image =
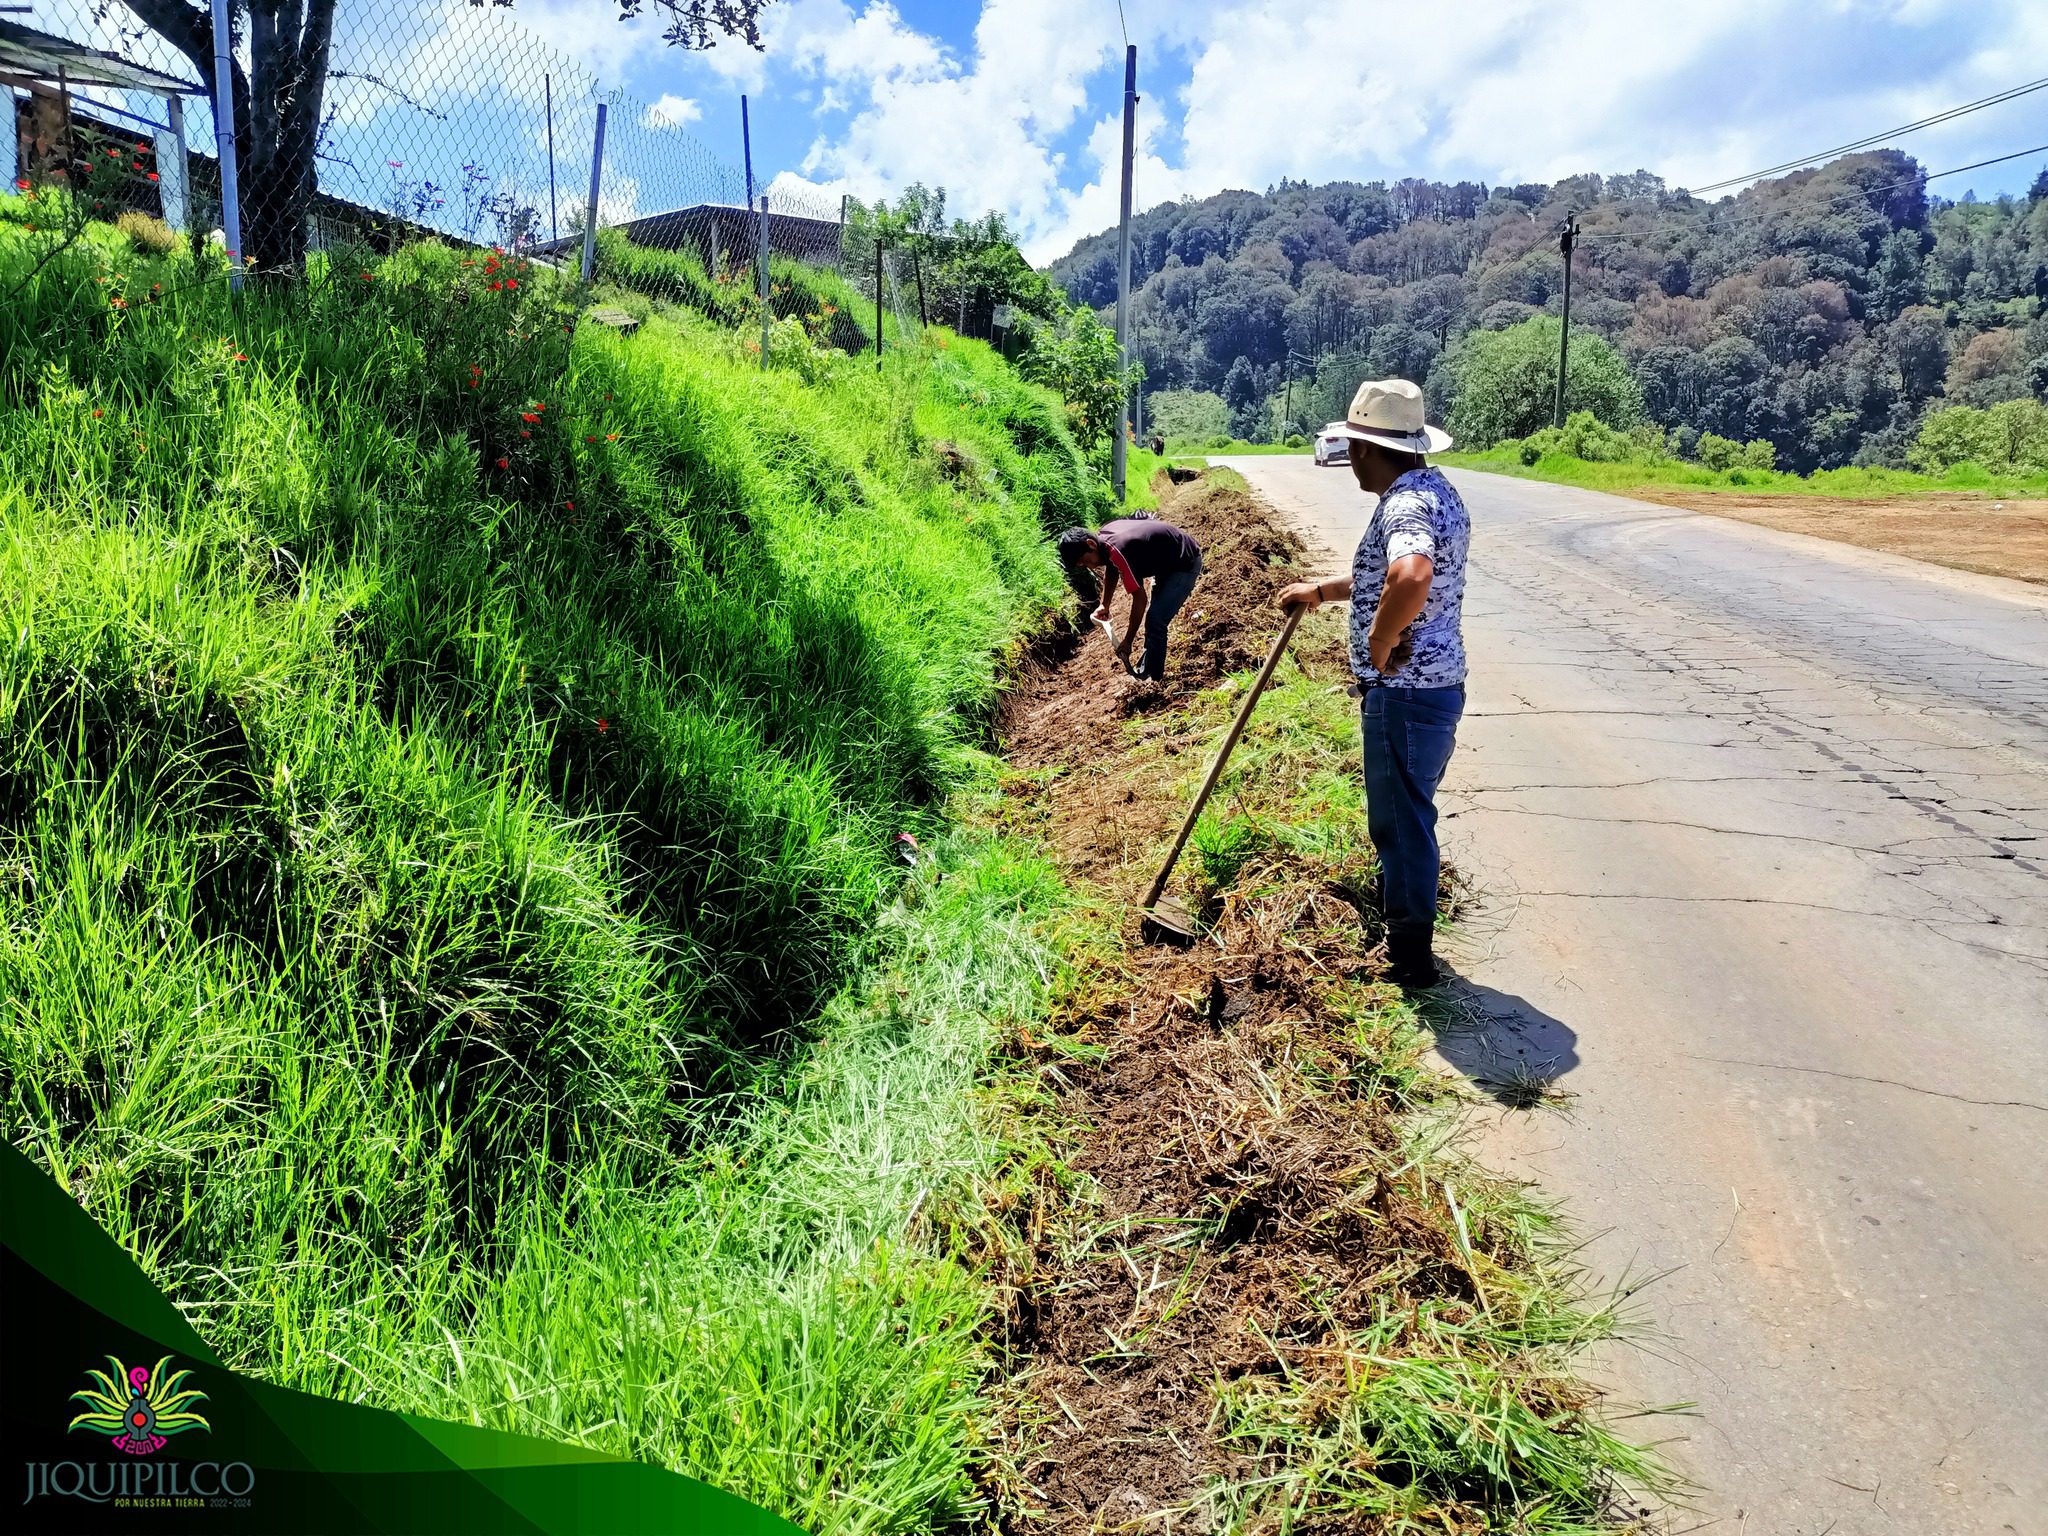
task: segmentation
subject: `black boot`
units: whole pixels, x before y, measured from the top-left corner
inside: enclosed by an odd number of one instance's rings
[[[1388,935],[1388,979],[1405,991],[1425,990],[1439,984],[1442,978],[1433,958],[1431,933],[1427,929],[1418,933],[1390,931]]]

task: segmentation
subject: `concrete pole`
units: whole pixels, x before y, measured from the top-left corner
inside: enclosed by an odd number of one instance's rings
[[[231,292],[241,292],[243,267],[241,217],[235,132],[231,33],[227,0],[211,0],[215,63],[214,117],[217,161],[219,167],[224,234],[229,262]]]
[[[590,282],[594,268],[595,246],[599,217],[602,161],[608,108],[606,103],[599,102],[597,110],[585,221],[581,267],[581,281],[586,285]]]
[[[1554,426],[1561,429],[1565,417],[1566,395],[1566,372],[1568,357],[1572,269],[1572,258],[1578,232],[1575,214],[1568,216],[1559,243],[1564,262],[1564,273],[1560,351],[1554,403]]]
[[[1129,353],[1127,325],[1130,278],[1130,225],[1135,124],[1137,48],[1129,44],[1126,59],[1121,186],[1121,210],[1118,248],[1119,274],[1115,324],[1119,353],[1119,374],[1128,369]],[[1112,485],[1119,505],[1126,497],[1126,455],[1130,410],[1129,391],[1120,388],[1120,409],[1112,449]]]

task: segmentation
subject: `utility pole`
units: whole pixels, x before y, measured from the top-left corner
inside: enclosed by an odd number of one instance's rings
[[[1119,355],[1120,410],[1112,450],[1112,485],[1119,505],[1126,496],[1126,453],[1130,414],[1129,390],[1122,381],[1129,367],[1128,312],[1130,277],[1130,226],[1135,127],[1137,48],[1128,44],[1126,58],[1121,183],[1121,208],[1118,249],[1119,279],[1115,324]]]
[[[1564,261],[1563,309],[1559,359],[1554,404],[1554,426],[1561,428],[1565,417],[1566,391],[1572,276],[1572,258],[1579,232],[1575,213],[1568,214],[1560,239],[1560,250]]]

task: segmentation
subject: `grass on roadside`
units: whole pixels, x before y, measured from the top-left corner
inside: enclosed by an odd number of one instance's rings
[[[1620,495],[1652,487],[1756,496],[1790,495],[1853,499],[1874,499],[1933,494],[1962,494],[2005,499],[2048,498],[2048,474],[1993,474],[1973,464],[1959,464],[1939,476],[1902,470],[1852,467],[1820,471],[1808,476],[1780,471],[1741,467],[1718,471],[1688,462],[1594,462],[1549,452],[1526,464],[1514,450],[1442,454],[1434,462],[1444,466],[1574,485]]]
[[[333,252],[302,290],[251,286],[231,305],[218,273],[101,229],[50,259],[19,198],[0,204],[0,620],[0,1093],[8,1134],[143,1263],[230,1364],[297,1387],[598,1445],[703,1475],[817,1529],[920,1530],[966,1507],[977,1301],[932,1224],[983,1158],[966,1092],[988,1032],[1029,1001],[1053,962],[1030,930],[1053,896],[1043,869],[1009,850],[958,848],[897,907],[896,833],[938,834],[948,796],[975,779],[1000,656],[1059,590],[1042,529],[1091,516],[1098,496],[1057,404],[975,344],[892,353],[883,371],[823,348],[763,371],[741,335],[660,305],[631,339],[576,326],[568,295],[517,260],[424,245],[385,259]]]
[[[1614,1432],[1575,1372],[1587,1348],[1634,1326],[1621,1298],[1588,1297],[1554,1213],[1527,1190],[1473,1167],[1461,1147],[1465,1096],[1427,1064],[1428,1020],[1375,973],[1368,893],[1376,877],[1357,774],[1357,701],[1348,694],[1339,615],[1312,615],[1263,699],[1193,839],[1179,882],[1215,934],[1188,954],[1129,946],[1129,911],[1089,885],[1081,893],[1100,916],[1054,1008],[1055,1033],[1031,1038],[1015,1143],[1064,1146],[1027,1196],[1013,1193],[1012,1391],[994,1481],[1009,1527],[1082,1532],[1103,1518],[1189,1521],[1213,1530],[1520,1531],[1556,1536],[1636,1527],[1626,1496],[1674,1487],[1655,1453]],[[1252,675],[1242,670],[1162,711],[1134,714],[1064,759],[1012,776],[1005,824],[1058,829],[1090,807],[1190,795]],[[1241,534],[1258,510],[1215,489],[1161,506],[1168,520],[1219,518]],[[1149,830],[1129,857],[1141,863],[1160,852]],[[1214,639],[1241,654],[1259,649],[1239,633]],[[1144,1415],[1144,1439],[1125,1439],[1131,1413]]]

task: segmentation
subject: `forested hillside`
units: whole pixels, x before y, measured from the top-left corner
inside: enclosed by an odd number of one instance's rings
[[[1436,413],[1460,417],[1473,447],[1547,423],[1548,392],[1481,414],[1456,409],[1474,332],[1503,332],[1560,309],[1564,273],[1557,237],[1568,212],[1580,214],[1572,306],[1575,388],[1583,349],[1590,408],[1618,427],[1647,418],[1687,447],[1702,434],[1770,442],[1788,469],[1902,461],[1930,407],[2048,396],[2048,169],[2024,198],[1948,201],[1928,193],[1925,169],[1901,151],[1852,154],[1709,203],[1645,173],[1490,188],[1473,182],[1299,183],[1160,206],[1133,217],[1134,340],[1147,374],[1148,421],[1225,422],[1234,433],[1262,441],[1339,416],[1359,376],[1398,374],[1426,381]],[[1050,270],[1075,301],[1103,307],[1115,302],[1115,231],[1087,238]],[[1493,353],[1555,349],[1554,320]]]

